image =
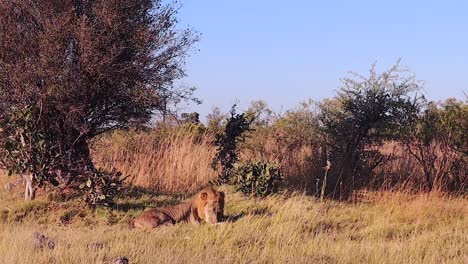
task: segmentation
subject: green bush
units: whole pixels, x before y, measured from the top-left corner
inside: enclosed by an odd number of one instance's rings
[[[236,114],[236,105],[234,105],[231,110],[229,120],[228,118],[223,132],[215,135],[215,139],[214,143],[217,147],[217,153],[211,164],[212,168],[220,172],[218,178],[217,183],[227,183],[230,181],[231,171],[234,165],[238,160],[238,144],[245,141],[246,136],[246,132],[253,131],[250,127],[253,120],[247,119],[244,113],[240,114]]]
[[[87,180],[80,185],[79,188],[84,194],[84,200],[89,206],[94,207],[99,205],[104,206],[110,206],[114,205],[114,197],[122,190],[123,186],[123,182],[127,177],[122,177],[122,173],[115,170],[111,171],[107,171],[101,168],[95,170],[86,172],[85,177],[87,176]]]
[[[8,121],[1,126],[0,133],[0,168],[7,168],[9,176],[16,174],[31,174],[33,189],[32,193],[25,192],[26,199],[35,199],[34,194],[37,188],[43,187],[46,183],[59,188],[55,190],[74,189],[79,185],[79,189],[83,193],[85,201],[91,206],[101,205],[106,206],[110,206],[114,197],[121,188],[124,179],[121,173],[116,171],[110,172],[95,168],[92,164],[87,164],[79,160],[73,160],[69,150],[64,152],[60,147],[59,137],[54,136],[47,132],[45,128],[38,125],[38,121],[40,113],[35,113],[31,107],[25,107],[20,109],[16,109],[12,108],[4,120]]]
[[[249,161],[236,164],[232,171],[233,182],[237,187],[237,189],[247,195],[259,196],[264,197],[272,194],[278,192],[280,185],[282,181],[282,176],[280,171],[278,167],[270,163],[254,162]]]
[[[34,179],[40,187],[47,182],[57,186],[56,174],[53,171],[61,168],[61,155],[60,150],[56,145],[53,138],[44,133],[44,129],[38,125],[39,113],[34,112],[29,106],[22,108],[11,108],[8,113],[4,113],[3,122],[0,129],[0,167],[7,169],[9,176],[16,174],[33,174]]]

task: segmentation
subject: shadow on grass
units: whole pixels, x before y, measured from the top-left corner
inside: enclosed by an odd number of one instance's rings
[[[267,208],[259,208],[251,211],[243,212],[238,213],[238,214],[226,216],[224,222],[233,223],[234,223],[243,218],[247,216],[266,216],[270,217],[273,215],[269,212],[268,212]]]
[[[132,211],[133,210],[138,211],[142,211],[148,208],[162,207],[170,205],[174,205],[179,203],[184,200],[186,195],[166,194],[152,190],[144,188],[138,187],[131,187],[124,190],[118,197],[115,203],[112,207],[113,210],[124,212]]]
[[[193,196],[197,193],[199,192],[199,190],[195,191],[174,193],[175,192],[163,192],[152,190],[147,188],[132,186],[128,186],[130,187],[126,187],[119,195],[119,198],[140,198],[144,196],[154,197],[163,196],[170,196],[179,199],[186,199]]]
[[[145,200],[139,201],[125,201],[121,202],[117,201],[112,207],[113,210],[124,212],[133,211],[142,211],[148,208],[164,207],[167,206],[171,205],[175,205],[181,202],[179,199],[171,198],[167,199],[158,201]]]
[[[119,198],[124,199],[136,199],[140,198],[144,196],[154,197],[162,194],[156,191],[140,187],[130,186],[132,187],[126,187],[118,196]]]

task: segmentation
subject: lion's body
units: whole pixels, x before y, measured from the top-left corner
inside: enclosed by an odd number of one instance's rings
[[[181,222],[189,222],[195,224],[205,221],[209,223],[217,223],[223,217],[224,203],[224,193],[217,191],[211,187],[207,187],[200,192],[193,198],[189,201],[173,206],[161,207],[148,210],[138,217],[134,219],[133,226],[137,228],[153,228],[165,225],[172,225]]]

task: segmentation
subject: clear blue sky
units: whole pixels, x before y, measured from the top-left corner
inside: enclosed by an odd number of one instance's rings
[[[437,100],[449,97],[465,98],[462,91],[468,92],[468,0],[423,1],[415,0],[372,1],[368,0],[340,1],[319,1],[293,0],[287,1],[259,0],[182,0],[183,7],[180,13],[181,25],[190,26],[202,33],[201,41],[197,46],[198,51],[187,60],[188,77],[183,83],[198,87],[197,96],[205,101],[199,106],[189,105],[186,110],[200,112],[203,118],[215,105],[226,111],[238,99],[242,109],[252,100],[263,99],[276,111],[289,109],[308,98],[319,100],[328,97],[332,97],[349,70],[366,73],[372,63],[377,61],[377,68],[381,70],[390,67],[400,56],[403,64],[416,73],[418,79],[425,81],[425,94],[429,99]]]

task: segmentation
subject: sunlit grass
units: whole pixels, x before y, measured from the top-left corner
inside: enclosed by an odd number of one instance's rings
[[[213,226],[204,224],[199,226],[184,224],[147,231],[130,229],[127,224],[130,219],[141,212],[147,206],[157,206],[175,203],[189,196],[158,196],[153,193],[131,192],[117,200],[117,206],[113,209],[99,209],[92,211],[83,206],[79,200],[56,202],[41,200],[27,203],[0,193],[0,254],[2,263],[101,263],[122,256],[128,257],[131,263],[332,263],[466,263],[468,248],[468,201],[463,198],[450,198],[442,195],[368,194],[376,199],[367,199],[367,202],[343,203],[328,201],[321,203],[313,198],[298,194],[280,194],[263,200],[247,198],[227,187],[221,187],[227,194],[226,214],[230,217],[227,222]],[[36,230],[58,241],[55,250],[35,250],[31,245],[31,236]],[[87,245],[95,242],[105,243],[102,250],[89,249]]]

